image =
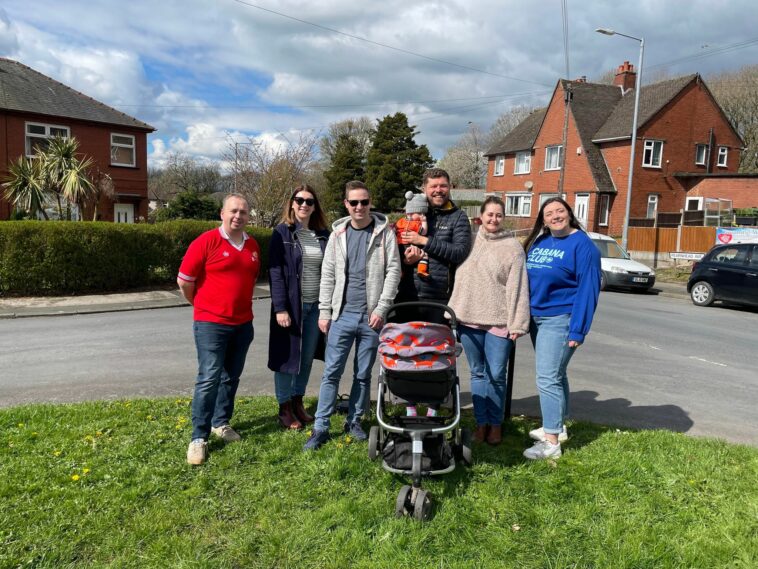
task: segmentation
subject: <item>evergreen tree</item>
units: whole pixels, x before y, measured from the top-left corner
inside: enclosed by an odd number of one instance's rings
[[[417,145],[414,138],[417,133],[414,126],[409,125],[407,116],[401,112],[394,115],[389,115],[378,121],[377,129],[371,148],[368,152],[365,181],[370,190],[374,209],[386,212],[402,208],[405,203],[404,192],[416,190],[420,185],[424,170],[433,166],[432,158],[426,145]]]
[[[334,147],[333,156],[329,167],[324,174],[327,181],[326,190],[321,198],[322,207],[331,219],[336,219],[347,214],[343,204],[344,193],[346,183],[352,180],[363,180],[365,171],[362,144],[358,138],[349,134],[339,134]]]

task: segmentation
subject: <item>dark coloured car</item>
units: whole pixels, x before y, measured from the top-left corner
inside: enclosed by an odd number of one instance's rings
[[[717,245],[707,253],[700,261],[693,264],[692,272],[687,285],[693,303],[699,306],[708,306],[717,300],[740,304],[758,306],[758,244],[744,243]]]

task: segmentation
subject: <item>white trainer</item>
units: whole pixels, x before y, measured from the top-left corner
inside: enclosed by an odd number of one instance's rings
[[[208,453],[208,442],[202,439],[196,439],[190,442],[187,453],[187,462],[192,465],[203,465],[207,459]]]
[[[538,441],[542,441],[546,440],[545,435],[544,428],[540,426],[540,428],[529,431],[529,436],[534,440]],[[565,425],[563,425],[562,432],[558,436],[558,441],[562,443],[567,441],[568,439],[567,429]]]
[[[240,441],[241,437],[229,424],[218,427],[212,427],[211,433],[216,436],[228,443]]]
[[[560,443],[556,444],[555,445],[547,441],[538,441],[534,445],[523,452],[523,456],[528,459],[533,460],[556,459],[562,456],[561,446]]]

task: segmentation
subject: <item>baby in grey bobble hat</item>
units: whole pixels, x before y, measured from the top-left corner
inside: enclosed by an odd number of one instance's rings
[[[396,224],[397,239],[402,249],[409,244],[403,236],[403,232],[414,231],[421,235],[426,235],[428,231],[428,227],[426,215],[428,208],[428,202],[425,194],[415,194],[411,191],[407,191],[405,195],[407,201],[405,209],[405,218],[400,219]],[[421,278],[425,278],[429,276],[428,269],[428,257],[425,253],[423,257],[418,263],[417,268],[417,273]]]

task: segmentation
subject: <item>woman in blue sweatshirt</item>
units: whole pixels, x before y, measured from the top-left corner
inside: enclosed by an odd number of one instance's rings
[[[535,460],[561,457],[560,442],[568,439],[564,422],[568,412],[569,392],[567,368],[574,351],[583,343],[590,328],[599,297],[601,271],[599,251],[581,227],[567,202],[557,197],[546,200],[540,209],[533,229],[525,244],[530,291],[530,307],[531,311],[530,334],[534,346],[536,359],[536,379],[543,421],[543,426],[530,432],[530,437],[538,441],[523,453],[526,458]]]

